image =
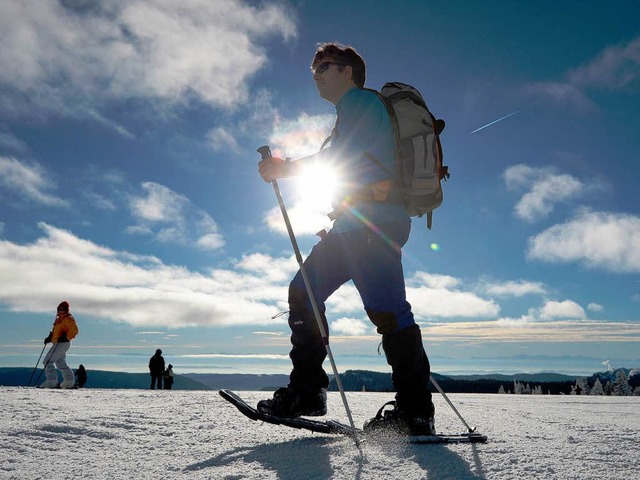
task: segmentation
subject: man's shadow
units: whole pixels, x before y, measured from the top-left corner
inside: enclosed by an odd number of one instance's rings
[[[318,479],[331,479],[337,476],[359,480],[375,478],[366,456],[379,456],[383,451],[385,456],[400,458],[419,465],[423,473],[421,477],[427,480],[441,480],[454,478],[458,480],[479,480],[485,478],[476,445],[465,445],[473,450],[475,473],[470,464],[446,445],[418,445],[399,442],[376,443],[370,448],[365,447],[364,453],[354,445],[346,443],[344,438],[336,437],[311,437],[283,442],[246,447],[237,447],[207,460],[187,466],[183,471],[196,471],[219,467],[228,467],[239,461],[245,464],[255,463],[272,472],[281,480]],[[331,454],[352,456],[353,462],[341,462],[339,474],[335,471],[331,461]],[[353,468],[353,472],[347,472],[348,468]]]
[[[330,459],[330,444],[342,440],[335,437],[311,437],[307,439],[298,439],[285,442],[234,448],[208,460],[184,467],[184,471],[194,471],[203,470],[214,467],[224,467],[240,461],[246,464],[256,463],[276,474],[277,478],[282,480],[317,479],[332,478],[334,474]]]
[[[410,444],[397,444],[389,448],[388,454],[407,459],[407,461],[413,461],[421,467],[424,475],[419,478],[427,480],[481,480],[486,478],[484,470],[479,457],[479,446],[475,444],[464,444],[463,448],[468,448],[472,450],[473,460],[473,466],[452,449],[453,445],[437,444],[428,445]]]

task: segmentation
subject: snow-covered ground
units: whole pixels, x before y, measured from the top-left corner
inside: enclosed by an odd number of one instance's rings
[[[523,396],[454,394],[449,396],[467,421],[489,436],[488,444],[412,445],[397,443],[364,442],[360,453],[351,438],[319,434],[249,421],[214,391],[75,390],[39,390],[34,388],[2,387],[0,391],[0,479],[223,479],[227,480],[258,479],[304,480],[309,479],[530,479],[640,479],[640,397]],[[352,393],[347,394],[356,425],[361,426],[391,395],[380,393]],[[435,395],[438,431],[461,433],[465,429],[441,396]],[[329,393],[329,417],[348,422],[338,393]],[[243,392],[243,396],[253,403],[266,394],[258,392]]]

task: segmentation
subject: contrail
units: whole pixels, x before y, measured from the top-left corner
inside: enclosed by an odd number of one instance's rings
[[[503,120],[518,113],[519,113],[519,111],[515,111],[511,113],[498,119],[487,124],[471,132],[471,134],[475,133],[494,124]]]

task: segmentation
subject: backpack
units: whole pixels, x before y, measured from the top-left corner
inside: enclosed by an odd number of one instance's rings
[[[420,217],[427,214],[427,228],[431,230],[433,210],[440,206],[443,200],[443,193],[440,180],[447,180],[450,176],[447,166],[442,165],[443,154],[439,136],[445,128],[444,120],[435,118],[428,109],[422,95],[412,86],[398,82],[390,82],[385,84],[380,92],[373,90],[385,104],[390,115],[396,141],[396,159],[398,171],[395,177],[396,188],[400,190],[401,201],[409,215]]]

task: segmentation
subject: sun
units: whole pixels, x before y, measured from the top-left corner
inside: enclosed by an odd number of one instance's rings
[[[337,185],[337,178],[334,171],[326,166],[318,165],[308,167],[305,171],[297,180],[297,188],[299,200],[299,206],[311,212],[321,212],[325,213],[331,210],[331,200]]]

